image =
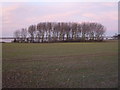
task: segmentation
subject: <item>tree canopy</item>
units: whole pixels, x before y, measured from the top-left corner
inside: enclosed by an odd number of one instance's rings
[[[85,22],[81,23],[69,22],[41,22],[36,25],[31,25],[27,28],[22,28],[21,30],[17,30],[14,32],[14,36],[15,36],[17,42],[64,42],[81,41],[102,41],[105,33],[106,29],[102,24],[94,22]]]

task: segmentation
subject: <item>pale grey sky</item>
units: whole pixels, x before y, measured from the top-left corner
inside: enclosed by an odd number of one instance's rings
[[[22,3],[18,2],[10,3],[7,2],[2,4],[2,22],[3,28],[2,26],[3,36],[13,36],[13,32],[16,30],[23,28],[27,28],[28,26],[32,24],[36,24],[40,22],[48,22],[46,21],[55,22],[76,22],[80,23],[83,22],[97,22],[102,24],[107,28],[106,35],[112,35],[118,32],[118,3],[116,2],[30,2]]]

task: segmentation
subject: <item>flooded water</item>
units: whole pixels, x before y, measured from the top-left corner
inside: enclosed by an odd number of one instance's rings
[[[8,42],[8,43],[13,41],[15,39],[1,39],[0,37],[0,42]],[[114,39],[109,37],[104,37],[104,40]]]
[[[12,42],[14,40],[10,39],[0,39],[0,42]]]

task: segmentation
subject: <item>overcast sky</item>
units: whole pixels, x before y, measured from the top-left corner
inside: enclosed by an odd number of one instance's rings
[[[85,22],[96,22],[100,23],[106,27],[107,28],[106,35],[113,35],[116,33],[118,33],[118,3],[116,2],[29,2],[19,3],[21,2],[13,3],[9,3],[7,2],[2,4],[2,36],[13,36],[13,32],[22,28],[26,28],[32,24],[36,24],[40,22],[78,22],[78,23]]]

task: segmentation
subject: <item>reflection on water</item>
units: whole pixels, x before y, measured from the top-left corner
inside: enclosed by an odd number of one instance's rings
[[[10,39],[0,39],[0,42],[12,42],[14,40]]]

